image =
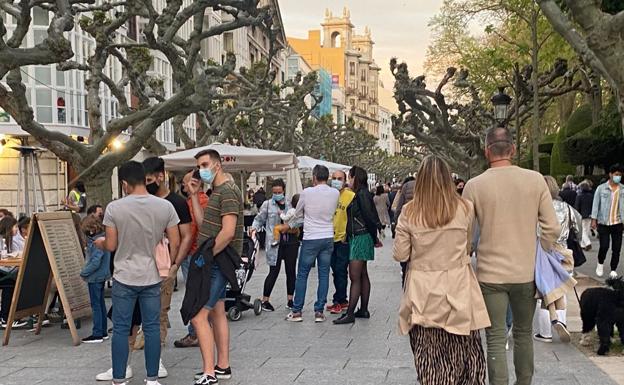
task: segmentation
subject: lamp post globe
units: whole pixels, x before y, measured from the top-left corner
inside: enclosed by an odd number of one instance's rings
[[[508,109],[511,103],[512,98],[504,92],[506,87],[500,86],[498,89],[498,93],[494,95],[491,99],[491,101],[494,107],[494,114],[495,118],[500,124],[504,124],[506,122],[508,114]]]

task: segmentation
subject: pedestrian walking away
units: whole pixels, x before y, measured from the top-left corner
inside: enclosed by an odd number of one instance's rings
[[[103,223],[105,227],[105,237],[93,241],[97,247],[115,253],[112,295],[112,306],[113,334],[111,348],[113,385],[126,384],[129,349],[128,340],[131,329],[133,310],[138,301],[141,309],[141,321],[145,342],[144,352],[147,375],[147,385],[159,385],[158,376],[161,347],[160,336],[161,276],[153,253],[166,232],[172,256],[176,255],[180,242],[180,237],[178,227],[179,219],[172,204],[168,201],[148,194],[145,184],[145,172],[142,164],[134,161],[130,161],[121,166],[118,171],[125,197],[110,203],[106,209]],[[169,278],[177,270],[173,266],[169,272]]]
[[[514,366],[518,385],[531,385],[534,373],[533,346],[533,317],[536,305],[535,293],[536,229],[540,225],[540,239],[543,249],[549,252],[560,234],[560,227],[553,206],[551,195],[541,174],[511,165],[516,150],[511,133],[505,127],[496,127],[489,130],[486,136],[485,152],[490,168],[482,174],[466,183],[463,196],[474,204],[476,217],[480,232],[477,250],[477,274],[492,326],[486,328],[488,376],[491,385],[507,385],[509,381],[506,350],[506,317],[509,304],[513,315]]]
[[[383,229],[380,230],[380,234],[382,238],[385,238],[385,228],[391,225],[391,220],[388,211],[391,205],[388,194],[385,190],[383,186],[378,186],[375,195],[373,199],[377,214]]]
[[[206,265],[202,271],[207,271],[210,286],[208,293],[185,293],[185,303],[187,295],[207,295],[207,301],[191,319],[198,338],[203,364],[202,371],[195,375],[197,385],[217,384],[218,379],[228,379],[232,377],[229,359],[230,334],[224,303],[228,279],[237,267],[223,258],[231,258],[232,251],[240,261],[243,247],[243,201],[241,191],[227,174],[223,172],[220,154],[214,150],[203,150],[195,155],[201,181],[212,186],[212,192],[206,209],[202,208],[199,199],[200,181],[193,178],[186,188],[192,201],[193,210],[199,230],[198,242],[201,249],[205,243],[212,242],[212,248],[208,251],[212,256],[212,262],[207,263],[202,252],[201,261],[191,262],[191,268],[195,269],[199,264]],[[187,288],[193,286],[190,271]],[[223,266],[229,266],[233,271],[225,271]],[[215,344],[217,356],[215,361]]]
[[[561,342],[570,343],[570,334],[567,328],[567,313],[566,292],[571,291],[576,283],[572,276],[572,272],[574,268],[574,259],[572,250],[568,249],[567,243],[571,232],[581,235],[581,216],[578,212],[562,199],[557,182],[552,176],[545,176],[544,178],[551,194],[556,215],[562,230],[554,245],[553,250],[555,257],[552,270],[550,264],[553,258],[541,258],[546,257],[553,253],[537,253],[536,282],[541,298],[538,302],[538,309],[536,315],[536,321],[537,329],[533,339],[543,342],[552,342],[552,330],[556,329]],[[543,272],[542,267],[546,267]]]
[[[286,321],[299,322],[303,321],[302,313],[305,301],[309,273],[316,260],[318,271],[318,278],[317,299],[314,304],[315,322],[319,323],[325,321],[324,309],[326,304],[329,284],[329,273],[334,243],[334,236],[333,219],[338,203],[340,193],[334,188],[328,186],[329,170],[324,166],[318,165],[313,168],[313,187],[306,188],[301,194],[294,219],[288,224],[291,228],[303,226],[304,230],[303,240],[301,246],[297,271],[293,309],[288,315]]]
[[[327,306],[327,310],[334,314],[340,314],[348,309],[347,289],[348,285],[349,245],[347,239],[347,221],[348,223],[347,209],[355,197],[355,193],[351,189],[347,187],[347,174],[343,171],[335,171],[332,175],[331,186],[340,192],[338,204],[333,220],[334,230],[334,246],[331,261],[331,266],[335,291],[333,298],[332,304]]]
[[[581,247],[587,251],[592,249],[591,234],[591,224],[592,220],[591,218],[594,196],[592,189],[591,183],[589,180],[585,180],[578,185],[580,191],[577,196],[574,207],[582,215],[582,238],[580,241]]]
[[[599,238],[600,244],[598,255],[598,261],[596,269],[596,275],[601,278],[604,274],[604,263],[606,259],[609,248],[611,246],[612,254],[610,264],[611,270],[610,277],[615,278],[618,276],[617,269],[619,262],[622,245],[622,240],[624,228],[624,184],[622,184],[622,176],[624,172],[624,168],[619,165],[615,165],[610,168],[609,181],[597,187],[594,197],[591,217],[592,219],[592,229],[597,230]]]
[[[285,266],[287,291],[286,307],[290,309],[293,307],[293,299],[295,290],[297,255],[298,257],[299,242],[298,238],[299,230],[292,231],[286,223],[294,217],[298,196],[294,197],[291,203],[284,196],[286,187],[283,179],[277,179],[272,182],[272,197],[264,202],[255,218],[250,232],[252,237],[256,237],[261,230],[266,228],[267,238],[266,259],[269,266],[269,272],[264,283],[262,306],[263,311],[272,312],[276,310],[270,302],[270,297],[280,272],[283,260]]]
[[[349,295],[349,306],[346,312],[338,319],[332,322],[338,325],[355,323],[355,318],[370,318],[369,305],[371,286],[368,271],[368,262],[374,260],[375,247],[383,247],[378,237],[382,228],[373,199],[367,190],[368,182],[368,176],[367,171],[358,166],[353,166],[349,172],[349,183],[356,195],[347,209],[348,222],[347,227],[347,232],[349,243],[349,275],[351,283]],[[360,309],[356,310],[359,301]]]
[[[173,206],[180,220],[178,226],[180,237],[180,244],[176,254],[171,254],[171,248],[169,251],[172,265],[172,276],[162,282],[161,287],[160,332],[161,344],[165,346],[166,339],[168,332],[169,319],[168,314],[170,309],[172,296],[174,289],[174,283],[177,276],[177,271],[188,255],[192,242],[192,229],[191,227],[192,219],[188,205],[185,199],[181,196],[169,190],[167,183],[167,175],[165,171],[165,165],[162,158],[152,157],[144,160],[143,165],[145,169],[146,177],[146,188],[149,193],[170,202]],[[166,375],[166,369],[161,360],[159,365],[161,374]]]
[[[402,335],[409,334],[419,383],[423,385],[485,384],[486,366],[479,330],[491,326],[480,288],[471,266],[469,253],[474,219],[473,204],[457,195],[448,165],[441,159],[435,156],[428,156],[422,162],[419,170],[413,199],[405,207],[397,225],[397,234],[393,250],[394,260],[408,263],[408,273],[399,313],[399,328]]]

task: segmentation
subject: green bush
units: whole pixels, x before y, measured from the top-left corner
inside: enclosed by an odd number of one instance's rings
[[[582,105],[574,111],[566,123],[562,126],[557,134],[552,150],[551,157],[551,172],[553,176],[558,177],[576,173],[576,167],[570,162],[570,158],[565,143],[569,137],[573,136],[591,126],[592,122],[592,110],[590,105]]]
[[[581,165],[598,165],[607,170],[612,164],[624,162],[624,139],[622,135],[621,119],[614,100],[611,100],[605,107],[598,122],[567,138],[564,143],[568,159],[571,163]]]

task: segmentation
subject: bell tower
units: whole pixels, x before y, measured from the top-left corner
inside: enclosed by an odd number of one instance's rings
[[[328,9],[326,9],[324,22],[321,24],[323,28],[323,48],[342,48],[346,50],[351,49],[351,43],[354,26],[350,20],[350,12],[347,7],[344,7],[341,16],[334,16],[332,12]]]

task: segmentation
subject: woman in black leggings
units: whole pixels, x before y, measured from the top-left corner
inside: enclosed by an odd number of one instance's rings
[[[280,226],[289,220],[296,206],[296,197],[293,197],[292,205],[285,197],[285,183],[280,178],[272,182],[272,197],[264,202],[254,220],[251,231],[252,235],[266,228],[266,259],[269,266],[269,273],[265,280],[262,302],[262,310],[270,312],[276,310],[269,301],[271,294],[280,272],[282,261],[284,261],[286,271],[288,308],[291,308],[295,288],[296,270],[296,262],[298,254],[299,242],[297,234],[280,231]]]

